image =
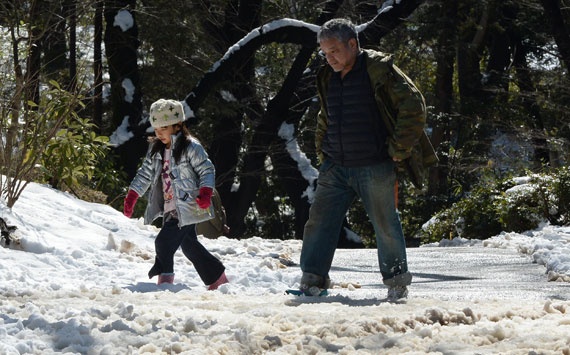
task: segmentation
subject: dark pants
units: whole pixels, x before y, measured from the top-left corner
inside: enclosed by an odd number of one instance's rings
[[[174,269],[174,255],[180,246],[186,258],[192,262],[204,284],[209,285],[215,282],[221,276],[225,269],[221,261],[214,256],[198,241],[195,229],[195,225],[188,225],[178,228],[178,220],[173,219],[166,222],[155,239],[155,249],[156,253],[155,264],[149,272],[149,278],[162,273],[173,273]]]

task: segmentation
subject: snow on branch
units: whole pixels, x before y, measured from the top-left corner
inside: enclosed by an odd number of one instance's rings
[[[359,41],[362,46],[371,45],[378,45],[381,38],[383,37],[396,27],[406,20],[425,0],[391,0],[383,3],[376,16],[367,23],[357,26],[357,30],[359,33]]]
[[[227,73],[234,72],[244,64],[262,45],[273,42],[298,44],[304,46],[316,46],[316,33],[320,27],[316,25],[293,19],[286,18],[273,21],[254,29],[239,41],[228,49],[228,50],[220,60],[216,62],[187,96],[184,100],[187,105],[194,111],[204,100],[209,93],[213,86],[225,77]]]

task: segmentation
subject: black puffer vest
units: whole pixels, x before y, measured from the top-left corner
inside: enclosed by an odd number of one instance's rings
[[[328,123],[326,133],[323,139],[322,150],[325,156],[341,166],[354,167],[376,164],[388,158],[386,142],[387,132],[378,112],[369,76],[366,69],[366,62],[363,54],[360,54],[352,70],[341,80],[340,73],[332,73],[328,85],[326,101],[328,117]]]

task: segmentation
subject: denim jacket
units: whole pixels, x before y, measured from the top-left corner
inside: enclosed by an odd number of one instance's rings
[[[181,134],[172,136],[171,148],[174,149],[177,139],[190,139],[190,143],[187,149],[182,154],[180,161],[176,162],[172,157],[170,164],[172,184],[179,227],[208,220],[214,217],[212,207],[203,210],[197,205],[196,200],[200,187],[207,187],[214,188],[215,182],[215,169],[202,145],[193,137],[187,138]],[[164,200],[161,175],[163,164],[161,152],[151,156],[152,144],[143,162],[129,188],[135,191],[139,196],[143,196],[150,188],[147,207],[144,216],[144,224],[149,224],[163,215]]]

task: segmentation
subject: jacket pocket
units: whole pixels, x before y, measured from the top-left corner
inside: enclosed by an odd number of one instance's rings
[[[199,193],[198,189],[190,188],[192,189],[179,188],[177,191],[177,205],[179,212],[185,216],[190,217],[190,219],[202,219],[213,214],[211,205],[208,209],[203,209],[198,206],[196,199]]]

